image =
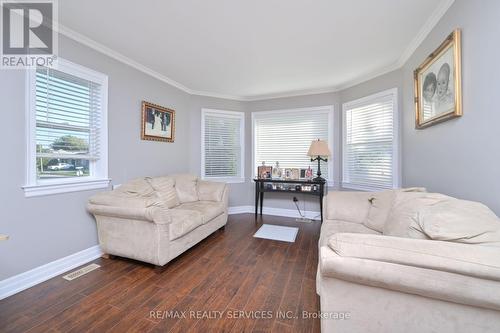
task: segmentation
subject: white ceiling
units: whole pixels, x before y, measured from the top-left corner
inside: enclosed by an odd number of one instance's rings
[[[400,66],[449,7],[454,0],[202,0],[149,0],[145,1],[117,0],[59,0],[59,19],[63,27],[62,32],[110,54],[191,93],[227,97],[236,99],[249,100],[269,97],[338,90]]]

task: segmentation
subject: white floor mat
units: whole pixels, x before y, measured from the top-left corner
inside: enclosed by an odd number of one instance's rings
[[[294,243],[299,229],[295,227],[287,227],[267,224],[263,224],[259,229],[254,235],[254,237],[281,241],[290,242]]]

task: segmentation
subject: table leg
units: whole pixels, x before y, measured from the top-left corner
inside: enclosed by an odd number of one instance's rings
[[[320,208],[321,218],[321,222],[323,222],[323,195],[320,195]]]
[[[264,192],[260,192],[260,214],[262,217],[263,206],[263,202]]]
[[[257,219],[258,210],[259,196],[259,184],[260,183],[256,182],[255,191],[255,219]]]

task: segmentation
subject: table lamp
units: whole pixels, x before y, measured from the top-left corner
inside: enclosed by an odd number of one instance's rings
[[[307,155],[311,157],[311,162],[317,160],[318,162],[317,177],[313,181],[318,181],[325,182],[326,180],[321,177],[320,162],[322,161],[327,162],[331,154],[326,141],[318,139],[313,141],[312,142],[308,151]]]

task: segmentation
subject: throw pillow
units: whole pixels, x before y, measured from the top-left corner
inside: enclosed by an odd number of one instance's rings
[[[179,201],[175,187],[175,181],[173,177],[165,176],[161,177],[152,177],[146,178],[152,187],[158,195],[161,201],[163,201],[168,208],[173,208],[179,205]]]
[[[179,199],[180,203],[194,202],[199,200],[198,196],[197,185],[197,176],[192,175],[188,174],[181,174],[177,175],[174,175],[175,181],[175,187],[177,195]]]
[[[208,201],[214,201],[218,202],[222,200],[223,195],[226,185],[225,183],[199,180],[197,183],[198,187],[198,194],[199,200]]]
[[[500,219],[486,206],[478,202],[469,201],[450,198],[450,199],[439,203],[430,207],[418,215],[418,224],[430,239],[471,244],[477,244],[500,247]]]
[[[426,192],[426,189],[421,187],[415,187],[411,188],[407,188],[392,190],[387,190],[373,193],[369,199],[370,203],[370,207],[366,221],[362,224],[371,229],[379,232],[383,232],[384,226],[387,220],[393,206],[393,203],[396,192]]]
[[[392,208],[386,223],[385,223],[382,234],[391,236],[424,239],[429,239],[422,230],[418,224],[418,216],[421,211],[439,202],[450,198],[442,194],[418,192],[406,192],[396,191]]]

